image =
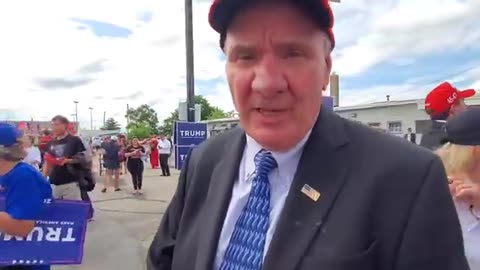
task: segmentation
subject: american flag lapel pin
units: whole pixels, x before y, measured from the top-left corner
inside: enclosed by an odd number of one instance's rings
[[[321,195],[320,192],[319,192],[307,184],[306,184],[302,187],[301,192],[304,194],[314,201],[317,202]]]

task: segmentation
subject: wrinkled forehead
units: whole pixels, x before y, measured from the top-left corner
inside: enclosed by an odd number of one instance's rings
[[[318,38],[326,36],[323,30],[316,25],[310,17],[304,15],[301,9],[294,5],[288,2],[283,2],[283,4],[273,4],[269,2],[264,2],[249,6],[239,11],[227,30],[224,49],[227,53],[228,50],[238,46],[245,47],[256,47],[274,43],[278,45],[285,44],[302,44],[306,46],[322,45]]]

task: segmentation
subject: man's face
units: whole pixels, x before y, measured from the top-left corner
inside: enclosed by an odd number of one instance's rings
[[[285,151],[296,145],[314,125],[319,112],[322,100],[322,92],[328,84],[331,67],[330,49],[325,46],[327,37],[304,14],[288,3],[265,4],[243,11],[237,15],[228,30],[224,49],[227,57],[226,72],[228,81],[235,106],[240,115],[241,124],[248,134],[263,146],[270,150],[279,151]]]
[[[51,124],[52,128],[52,132],[56,135],[54,136],[59,136],[64,135],[67,131],[67,124],[62,123],[61,121],[55,120],[54,122],[53,120]]]

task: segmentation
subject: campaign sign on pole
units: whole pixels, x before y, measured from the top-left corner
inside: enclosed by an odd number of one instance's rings
[[[183,122],[177,122],[176,127],[177,128],[176,133],[177,141],[176,139],[177,145],[182,146],[197,145],[204,141],[207,137],[207,123]]]
[[[11,236],[0,232],[0,265],[54,265],[81,264],[83,256],[83,252],[89,209],[88,203],[80,201],[60,201],[47,201],[41,217],[37,222],[32,232],[25,238]],[[0,198],[0,211],[5,211],[5,202],[4,198]]]
[[[190,149],[201,143],[207,139],[208,128],[206,123],[186,122],[176,122],[174,126],[176,127],[175,134],[176,149],[175,154],[176,168],[180,170],[182,166],[187,154],[189,153]]]

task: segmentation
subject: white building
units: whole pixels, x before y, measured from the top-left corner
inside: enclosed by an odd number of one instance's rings
[[[338,107],[334,109],[336,113],[345,118],[363,123],[369,126],[382,129],[391,134],[401,136],[406,133],[408,128],[411,128],[413,132],[419,134],[417,140],[419,143],[422,134],[428,126],[430,120],[424,109],[424,99],[418,99],[414,100],[390,101],[372,103],[361,105]],[[476,96],[465,100],[466,104],[472,106],[480,106],[480,96]]]
[[[417,142],[420,142],[421,135],[427,127],[429,122],[429,117],[424,110],[424,99],[417,99],[413,100],[389,101],[359,105],[337,107],[333,110],[342,117],[365,124],[372,127],[381,129],[393,135],[402,136],[406,133],[408,128],[411,128],[413,132],[418,133]],[[208,125],[209,136],[215,135],[229,129],[239,125],[239,118],[225,118],[205,121]],[[480,95],[465,100],[466,104],[472,106],[480,106]]]

